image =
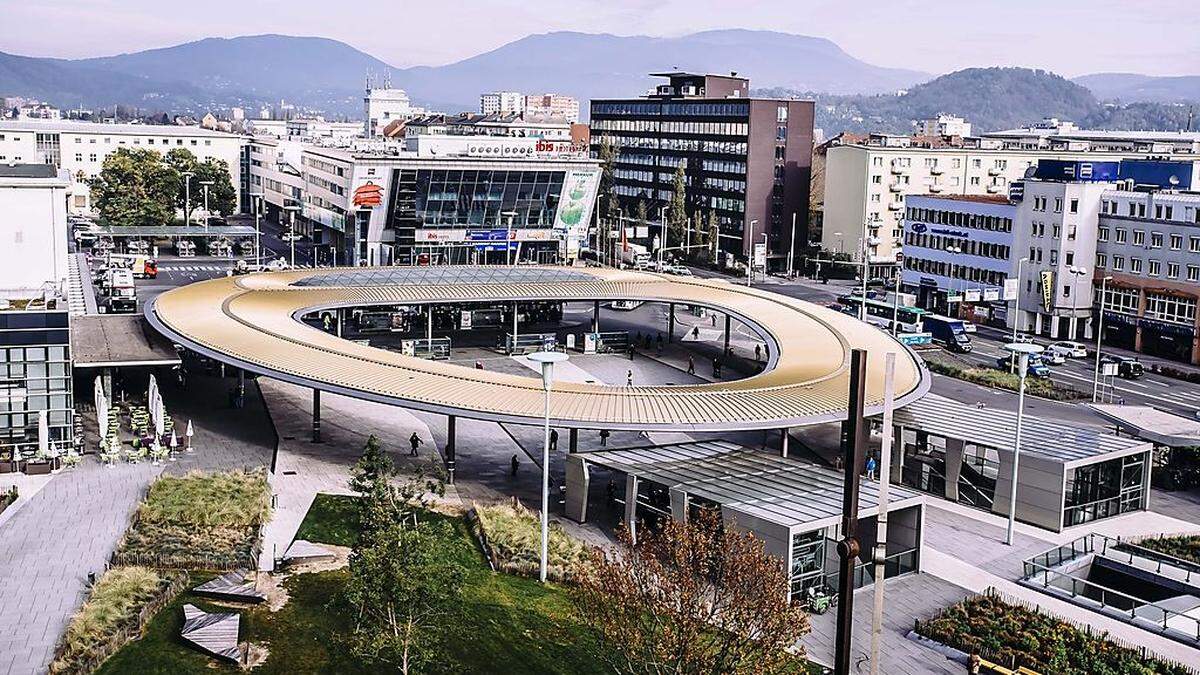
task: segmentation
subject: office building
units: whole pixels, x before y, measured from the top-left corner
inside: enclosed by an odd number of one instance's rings
[[[749,80],[744,77],[673,72],[654,75],[667,80],[649,95],[640,98],[593,100],[590,107],[592,152],[597,154],[602,144],[609,141],[618,151],[613,189],[626,219],[636,216],[639,203],[645,204],[649,222],[636,224],[648,231],[660,220],[660,210],[671,202],[676,168],[684,166],[687,210],[695,222],[707,223],[710,213],[717,215],[721,264],[747,260],[755,243],[768,242],[768,263],[772,269],[783,269],[793,245],[798,256],[807,242],[809,191],[812,150],[813,103],[808,101],[749,98]],[[667,242],[668,248],[680,242]]]
[[[58,444],[73,438],[73,412],[69,312],[63,289],[68,272],[66,196],[72,182],[66,171],[44,164],[0,164],[0,271],[0,390],[0,464],[11,466],[24,453],[29,457],[39,448],[41,419],[44,414],[48,441]]]
[[[1001,301],[1005,280],[1012,276],[1012,241],[1016,207],[1006,197],[979,195],[928,196],[912,195],[907,200],[904,228],[904,262],[901,277],[902,291],[913,294],[918,307],[946,314],[958,313],[957,304],[968,300],[983,316],[972,314],[969,318],[1002,323],[1006,321],[1006,304]]]
[[[1013,186],[1010,199],[963,196],[909,196],[904,231],[903,290],[914,295],[919,306],[1057,339],[1094,339],[1097,316],[1104,309],[1105,343],[1179,361],[1200,364],[1200,325],[1196,309],[1200,299],[1200,193],[1200,161],[1125,160],[1118,163],[1042,160],[1028,178]]]
[[[525,112],[521,113],[497,113],[485,114],[463,113],[456,115],[445,115],[439,114],[418,116],[404,122],[402,136],[449,135],[480,135],[537,138],[559,141],[570,140],[572,136],[572,125],[564,117],[553,117]]]
[[[1023,128],[990,132],[981,135],[982,139],[1003,142],[1007,147],[1056,151],[1084,151],[1119,152],[1149,155],[1159,155],[1177,153],[1200,153],[1200,131],[1150,131],[1094,130],[1080,129],[1073,123],[1049,117],[1040,123]]]
[[[481,95],[479,112],[484,115],[501,114],[519,114],[525,112],[525,95],[519,92],[512,91],[489,92]]]
[[[363,132],[363,125],[359,122],[333,122],[318,118],[298,118],[289,120],[251,120],[248,125],[248,131],[254,135],[268,135],[279,139],[312,142],[330,142],[336,144],[361,136]]]
[[[452,263],[471,264],[571,261],[587,246],[587,235],[599,180],[599,164],[568,141],[474,135],[409,136],[402,141],[334,148],[256,137],[250,146],[251,193],[262,193],[267,215],[296,223],[297,230],[312,235],[321,261],[376,265]]]
[[[1011,184],[1018,181],[1042,159],[1069,160],[1089,162],[1116,162],[1174,152],[1189,154],[1194,152],[1169,144],[1123,142],[1119,144],[1038,146],[1021,139],[984,136],[947,141],[943,138],[872,135],[865,140],[855,139],[828,148],[825,161],[825,187],[821,244],[826,250],[854,252],[854,259],[861,262],[864,238],[867,259],[872,265],[871,276],[890,276],[888,269],[903,255],[900,223],[905,212],[906,196],[917,194],[944,195],[1006,195]]]
[[[98,175],[107,156],[122,147],[154,150],[164,154],[175,148],[187,149],[200,160],[215,159],[224,161],[229,168],[231,180],[236,190],[242,183],[242,151],[245,141],[242,136],[202,128],[170,125],[120,124],[95,123],[76,121],[22,121],[0,120],[0,162],[43,163],[67,170],[72,179],[68,209],[75,214],[92,212],[89,181]]]

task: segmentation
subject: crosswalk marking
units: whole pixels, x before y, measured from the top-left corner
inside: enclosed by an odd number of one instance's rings
[[[215,265],[184,265],[182,266],[173,265],[169,266],[161,266],[160,271],[187,272],[194,272],[205,271],[209,272],[214,271],[221,271],[227,268],[226,267]]]

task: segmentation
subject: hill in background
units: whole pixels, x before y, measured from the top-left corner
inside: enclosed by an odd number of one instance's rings
[[[933,117],[942,112],[962,116],[972,123],[975,133],[1025,126],[1050,116],[1073,121],[1082,126],[1096,128],[1177,130],[1186,127],[1189,105],[1161,103],[1104,104],[1086,87],[1046,71],[1020,68],[971,68],[951,73],[914,87],[903,95],[857,96],[837,96],[820,93],[770,89],[755,92],[764,95],[812,98],[817,102],[816,125],[830,135],[843,131],[862,133],[870,131],[904,134],[912,132],[915,121]]]

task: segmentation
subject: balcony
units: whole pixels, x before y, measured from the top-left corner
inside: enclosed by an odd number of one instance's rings
[[[903,186],[898,183],[889,183],[889,191],[893,193],[901,193],[903,190]]]
[[[1002,169],[996,167],[992,167],[987,172],[989,176],[998,176],[1002,174]]]
[[[938,184],[933,184],[928,187],[929,192],[934,194],[938,194],[944,191],[944,187]]]
[[[893,163],[891,166],[891,172],[896,175],[901,175],[906,174],[910,172],[910,168],[901,164]]]
[[[986,191],[991,194],[996,194],[1004,191],[1004,186],[998,185],[987,185]]]
[[[932,175],[941,175],[945,172],[943,168],[936,166],[932,166],[934,167],[930,167],[929,172]]]
[[[888,209],[892,211],[899,211],[903,210],[904,206],[903,202],[893,202],[888,204]]]

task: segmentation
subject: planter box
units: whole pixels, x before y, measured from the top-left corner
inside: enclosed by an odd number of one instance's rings
[[[15,464],[10,461],[0,461],[0,474],[9,473],[15,472]]]
[[[51,473],[53,465],[49,462],[26,462],[24,472],[28,475],[41,475]]]

